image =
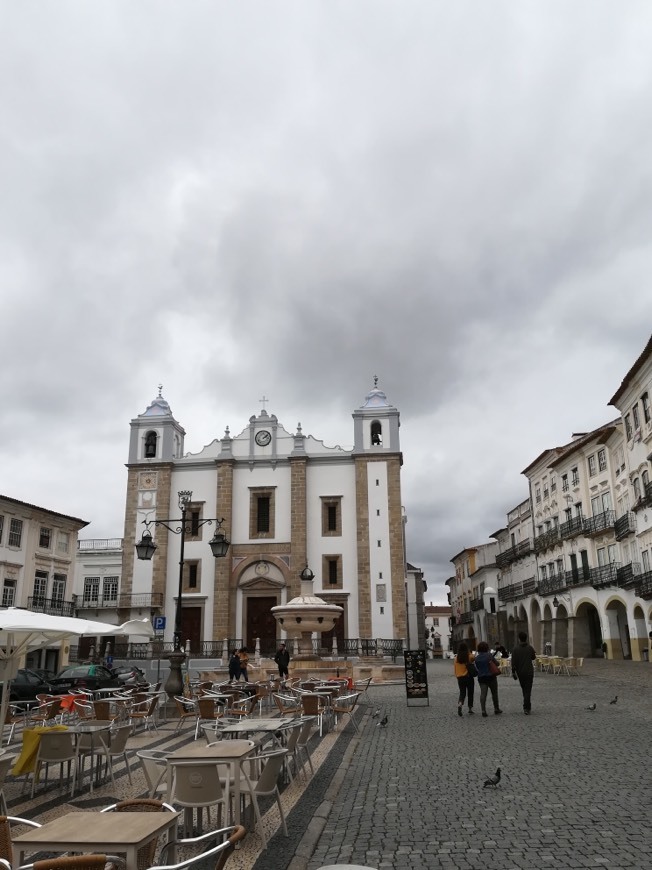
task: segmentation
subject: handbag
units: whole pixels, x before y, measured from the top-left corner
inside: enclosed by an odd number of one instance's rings
[[[477,677],[478,673],[477,669],[474,663],[470,659],[467,663],[467,675],[472,678]]]
[[[488,662],[488,668],[490,676],[498,676],[501,672],[500,668],[493,658],[490,658]]]

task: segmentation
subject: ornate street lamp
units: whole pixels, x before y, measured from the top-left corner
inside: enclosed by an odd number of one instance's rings
[[[181,535],[179,568],[178,591],[175,613],[173,644],[173,651],[170,655],[170,672],[164,688],[170,699],[182,693],[183,685],[181,666],[186,657],[185,651],[182,647],[183,578],[185,539],[187,531],[187,511],[192,498],[192,491],[179,491],[178,496],[178,505],[181,512],[181,519],[142,520],[145,527],[141,540],[135,545],[138,560],[151,561],[157,547],[149,530],[149,526],[162,526],[172,533]],[[209,544],[214,557],[221,558],[226,556],[230,543],[221,529],[224,519],[206,518],[197,520],[197,529],[204,525],[216,523],[217,527],[214,535]]]

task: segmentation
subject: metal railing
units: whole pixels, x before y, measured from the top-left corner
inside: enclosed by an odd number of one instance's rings
[[[74,601],[63,601],[63,600],[34,596],[28,598],[28,609],[34,612],[36,612],[59,616],[74,617],[76,610],[76,606]]]
[[[530,539],[526,539],[498,554],[496,558],[496,564],[500,567],[504,567],[514,561],[515,561],[532,552],[532,543]]]
[[[609,564],[595,567],[590,569],[590,582],[593,587],[597,589],[602,588],[606,586],[617,585],[617,573],[622,564],[614,562]]]
[[[473,611],[468,611],[461,614],[459,619],[460,623],[464,624],[473,622]]]
[[[106,608],[125,609],[160,609],[163,607],[164,597],[162,593],[138,593],[134,594],[120,594],[116,596],[103,597],[99,595],[95,597],[89,596],[78,596],[76,600],[76,605],[78,609],[102,609]]]
[[[601,513],[585,519],[583,527],[583,531],[585,535],[590,535],[599,534],[609,529],[613,529],[616,521],[615,510],[608,510]]]
[[[402,639],[384,639],[349,638],[337,641],[337,655],[346,658],[362,656],[375,657],[391,657],[395,659],[402,654],[404,643]],[[112,654],[114,659],[139,660],[165,658],[173,651],[173,643],[155,639],[147,643],[135,643],[119,642],[112,644]],[[189,657],[194,658],[223,659],[225,647],[227,654],[245,645],[242,639],[226,639],[228,640],[205,641],[189,644]],[[292,653],[294,642],[279,638],[274,640],[260,640],[261,657],[273,658],[282,641],[288,644]],[[329,636],[326,642],[320,638],[313,639],[312,644],[313,654],[330,657],[333,653],[332,640]],[[70,661],[78,661],[79,646],[70,646]],[[249,649],[250,660],[254,652],[254,643]]]
[[[617,585],[621,588],[627,589],[634,587],[639,583],[641,575],[641,564],[638,562],[631,562],[620,567],[617,572]]]
[[[583,529],[583,517],[577,516],[559,526],[559,530],[562,538],[574,537],[582,533]]]
[[[626,537],[630,534],[636,533],[636,522],[635,513],[628,511],[616,520],[614,527],[615,535],[618,541]]]
[[[640,575],[639,576],[639,583],[636,588],[637,595],[642,598],[647,600],[652,599],[652,571],[647,571]]]
[[[484,610],[484,601],[482,597],[471,600],[471,610],[475,611]]]

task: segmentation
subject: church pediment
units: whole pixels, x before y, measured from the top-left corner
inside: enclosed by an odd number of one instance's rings
[[[264,590],[284,588],[285,584],[283,578],[267,577],[262,578],[257,576],[253,577],[243,578],[239,584],[239,588],[250,590]]]

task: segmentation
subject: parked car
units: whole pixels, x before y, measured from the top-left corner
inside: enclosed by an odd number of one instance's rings
[[[123,684],[113,671],[100,664],[74,664],[65,668],[52,680],[52,684],[58,694],[63,694],[73,689],[87,689],[91,691],[106,688],[120,688]]]
[[[115,667],[112,670],[113,674],[118,678],[123,685],[131,687],[136,686],[147,686],[148,682],[143,671],[135,665],[128,664]]]
[[[48,694],[53,692],[53,688],[50,682],[43,679],[38,672],[28,669],[18,669],[16,677],[11,681],[10,696],[10,701],[34,701],[37,694]],[[4,687],[3,683],[0,683],[0,696],[1,698]]]

